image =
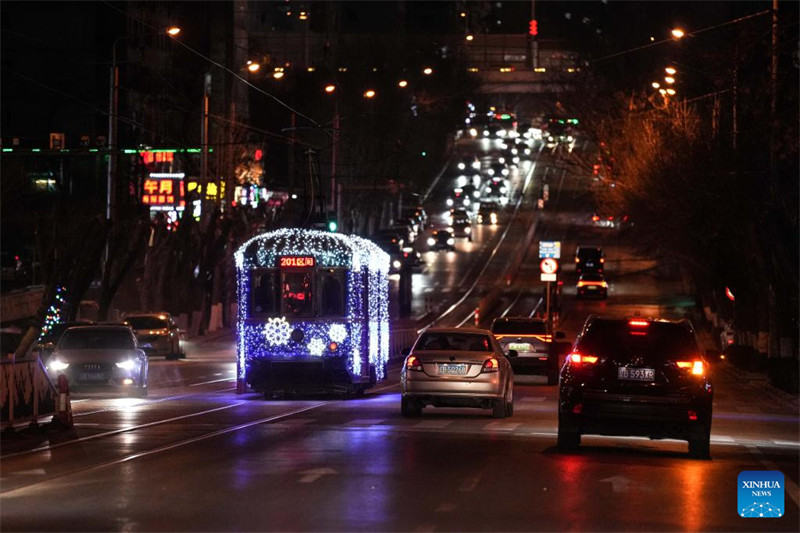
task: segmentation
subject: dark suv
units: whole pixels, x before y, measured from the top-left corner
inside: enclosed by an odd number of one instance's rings
[[[562,449],[576,449],[583,434],[647,436],[652,439],[675,438],[688,440],[690,454],[695,457],[708,457],[710,453],[710,436],[713,394],[707,359],[702,356],[692,325],[688,320],[676,321],[635,317],[631,318],[608,318],[589,316],[561,370],[558,406],[558,446]]]
[[[576,273],[580,274],[585,273],[598,273],[602,274],[604,270],[605,257],[602,249],[595,246],[586,246],[582,245],[577,247],[575,256],[576,266]]]
[[[558,363],[559,351],[552,336],[547,331],[547,324],[544,319],[529,317],[504,317],[494,319],[490,329],[505,351],[513,350],[517,352],[518,357],[510,359],[514,373],[526,371],[533,373],[546,375],[549,386],[558,383]],[[556,340],[565,338],[564,333],[559,331],[555,336]]]

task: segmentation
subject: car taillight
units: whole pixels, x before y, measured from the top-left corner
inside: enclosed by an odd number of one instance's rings
[[[650,325],[650,321],[644,320],[633,319],[628,321],[629,326],[634,327],[647,327]]]
[[[605,259],[604,258],[600,258],[600,262],[602,265],[605,261]]]
[[[595,364],[598,360],[598,356],[584,355],[577,352],[574,352],[569,355],[569,359],[571,363],[576,364],[584,364],[582,363],[591,364]]]
[[[692,374],[700,376],[705,373],[705,365],[703,361],[699,360],[692,361],[680,361],[676,362],[677,368],[688,370],[690,369]]]
[[[421,361],[415,356],[408,357],[406,364],[406,369],[412,371],[422,371],[423,369]]]
[[[483,363],[482,372],[486,373],[491,372],[498,372],[499,368],[499,361],[495,358],[490,358]]]

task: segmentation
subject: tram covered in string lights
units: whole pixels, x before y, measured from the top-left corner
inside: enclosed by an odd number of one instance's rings
[[[389,355],[388,288],[389,256],[375,244],[360,237],[320,231],[290,228],[278,230],[252,237],[235,252],[238,298],[237,345],[237,391],[244,392],[247,386],[262,393],[268,398],[281,393],[333,392],[358,395],[385,377]]]

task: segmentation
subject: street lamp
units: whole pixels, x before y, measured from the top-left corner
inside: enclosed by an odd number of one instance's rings
[[[671,34],[674,38],[679,40],[685,36],[685,32],[681,29],[680,28],[676,28],[671,30]]]
[[[335,86],[331,84],[329,84],[324,89],[326,93],[333,93],[335,90]]]
[[[664,78],[664,81],[669,84],[674,84],[676,79],[670,76],[668,76]]]
[[[660,83],[656,82],[652,82],[651,85],[654,89],[659,89],[660,87]]]
[[[255,73],[256,72],[260,69],[260,65],[259,63],[248,60],[247,63],[247,68],[251,73]]]
[[[408,82],[405,80],[401,80],[397,83],[400,88],[404,88],[408,86]]]
[[[428,67],[427,67],[423,69],[423,74],[427,75],[431,75],[433,71],[432,68]]]
[[[376,93],[374,90],[370,89],[364,92],[364,97],[369,99],[373,98],[376,94]]]
[[[672,75],[676,74],[677,70],[673,67],[666,67],[665,70],[666,73],[672,76]]]

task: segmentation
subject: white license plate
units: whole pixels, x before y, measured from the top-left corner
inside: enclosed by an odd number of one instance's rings
[[[81,374],[81,381],[105,381],[105,374],[101,372],[85,372]]]
[[[618,370],[618,379],[623,380],[645,381],[650,382],[654,381],[655,375],[654,369],[648,368],[634,368],[620,367]]]
[[[586,287],[586,288],[591,291],[596,290],[599,287],[590,285]]]
[[[439,364],[439,374],[446,375],[466,375],[468,364]]]
[[[518,352],[529,352],[534,351],[530,343],[508,343],[508,350],[514,350]]]

